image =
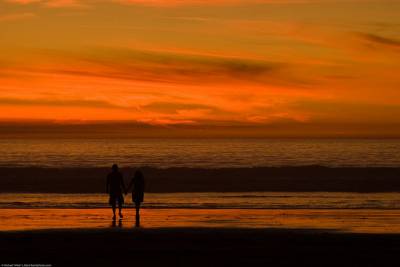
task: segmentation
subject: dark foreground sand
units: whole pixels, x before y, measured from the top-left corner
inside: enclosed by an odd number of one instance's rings
[[[400,266],[400,235],[380,234],[353,234],[311,230],[239,229],[181,228],[155,229],[127,229],[111,228],[102,230],[53,230],[6,232],[0,232],[0,264],[11,263],[33,264],[37,263],[48,264],[55,266],[211,266],[392,266]]]

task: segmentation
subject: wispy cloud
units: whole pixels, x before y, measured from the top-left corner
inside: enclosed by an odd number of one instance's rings
[[[268,124],[272,122],[304,123],[317,122],[355,123],[360,120],[369,123],[399,123],[398,109],[392,108],[393,117],[384,108],[399,106],[398,50],[400,46],[396,27],[376,26],[376,22],[399,26],[399,19],[396,14],[399,4],[386,5],[390,0],[167,0],[0,0],[0,19],[7,28],[2,34],[0,61],[0,118],[111,120],[128,120],[162,124],[186,123],[201,124],[223,123],[242,125]],[[34,18],[30,23],[8,23],[4,22]]]
[[[153,102],[148,104],[141,107],[141,108],[154,111],[170,114],[177,113],[181,110],[215,110],[215,107],[214,107],[207,105],[192,103],[167,102]]]
[[[6,2],[20,4],[27,4],[38,3],[43,2],[43,0],[6,0]]]
[[[84,51],[80,53],[48,52],[48,59],[49,65],[48,69],[38,68],[31,69],[35,72],[39,71],[66,75],[96,77],[115,79],[163,82],[183,84],[197,84],[220,83],[233,80],[242,81],[251,81],[257,83],[273,82],[274,78],[277,82],[280,78],[280,70],[284,68],[284,63],[244,58],[225,57],[201,55],[197,55],[173,52],[151,51],[138,50],[119,48],[93,48],[89,51]],[[75,63],[70,65],[62,64],[62,66],[55,65],[50,62],[62,62],[65,58]],[[290,81],[290,76],[284,78]],[[29,71],[28,65],[25,69]]]
[[[0,15],[0,22],[9,21],[15,21],[29,19],[37,17],[36,14],[30,12],[26,12],[24,13],[16,13],[6,14]]]
[[[7,2],[12,3],[24,5],[34,4],[38,4],[45,7],[54,8],[72,8],[83,7],[87,7],[92,4],[93,4],[94,1],[77,0],[7,0]]]
[[[204,121],[228,121],[264,123],[283,118],[293,120],[303,119],[302,115],[275,110],[266,116],[252,107],[262,105],[277,105],[281,107],[287,104],[282,99],[282,95],[298,95],[303,92],[273,85],[290,78],[280,72],[285,69],[285,64],[244,58],[236,58],[155,51],[144,51],[128,49],[97,48],[78,53],[48,52],[47,59],[42,55],[40,64],[35,64],[14,70],[14,76],[5,76],[0,87],[4,92],[0,102],[0,106],[11,110],[21,118],[19,107],[35,110],[29,113],[35,118],[51,118],[56,114],[64,118],[85,117],[85,119],[108,118],[129,118],[137,121],[160,124],[193,123]],[[55,113],[44,113],[50,109]],[[11,65],[7,71],[13,72]],[[79,112],[79,109],[85,109],[84,113]],[[52,91],[53,95],[46,95]]]
[[[94,6],[103,3],[110,3],[126,5],[160,6],[163,7],[192,6],[210,6],[233,5],[269,4],[277,5],[288,4],[298,4],[321,3],[349,2],[347,0],[216,0],[212,1],[206,0],[6,0],[6,2],[26,5],[29,4],[39,4],[43,6],[55,8],[76,7],[83,7]],[[379,0],[354,0],[351,2],[377,2]],[[395,1],[397,0],[386,0],[388,2]]]
[[[116,105],[110,103],[105,101],[95,100],[90,100],[76,99],[72,100],[60,99],[52,99],[38,98],[34,99],[12,98],[0,98],[0,105],[5,106],[36,106],[59,107],[87,107],[91,108],[124,109],[129,108]]]
[[[400,40],[381,36],[379,35],[367,33],[360,33],[360,36],[365,40],[371,43],[387,46],[395,48],[400,48]]]
[[[273,4],[296,3],[301,3],[310,2],[310,0],[252,0],[216,0],[212,1],[206,0],[112,0],[110,1],[125,4],[135,4],[155,6],[180,6],[201,5],[205,5],[209,6],[218,5],[228,5],[249,4],[255,4],[266,3]]]

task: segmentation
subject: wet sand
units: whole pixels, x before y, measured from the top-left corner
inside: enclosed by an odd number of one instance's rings
[[[51,264],[51,266],[208,266],[377,266],[397,266],[400,249],[400,210],[313,210],[301,209],[291,210],[239,209],[142,209],[140,227],[135,227],[133,209],[125,210],[123,220],[112,222],[110,209],[0,209],[0,264]]]
[[[0,232],[0,258],[2,264],[12,263],[23,264],[50,264],[54,266],[210,266],[392,266],[398,266],[398,255],[400,251],[400,235],[390,234],[370,234],[340,233],[332,231],[289,229],[199,228],[157,228],[145,229],[141,228],[131,229],[108,228],[104,229],[47,230]]]
[[[146,208],[141,210],[141,228],[149,229],[166,228],[236,228],[283,229],[310,229],[336,231],[351,233],[379,233],[400,234],[400,210],[347,209],[224,209],[152,209]],[[0,231],[62,229],[106,229],[113,226],[128,229],[135,228],[134,210],[132,208],[123,210],[124,218],[113,223],[111,216],[111,209],[100,208],[96,209],[41,209],[0,209]]]

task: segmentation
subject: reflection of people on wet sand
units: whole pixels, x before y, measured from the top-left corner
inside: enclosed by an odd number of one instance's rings
[[[137,170],[134,175],[134,176],[129,184],[127,191],[127,193],[132,186],[133,186],[132,191],[132,200],[135,205],[136,213],[136,226],[140,226],[140,206],[141,204],[144,200],[144,191],[145,183],[143,173],[139,170]]]
[[[113,219],[111,225],[111,227],[115,228],[119,227],[117,228],[121,228],[123,227],[122,220],[118,220],[118,226],[115,219]]]
[[[113,212],[113,220],[117,219],[116,218],[116,202],[118,202],[119,214],[120,219],[124,218],[123,217],[122,212],[122,206],[124,202],[123,193],[125,190],[125,186],[122,175],[119,171],[117,163],[112,166],[112,172],[108,174],[107,179],[106,188],[106,192],[109,193],[110,198],[109,199],[109,204],[111,205]]]

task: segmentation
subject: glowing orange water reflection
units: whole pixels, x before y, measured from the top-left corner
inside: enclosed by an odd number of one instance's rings
[[[296,228],[329,229],[350,232],[383,233],[400,233],[400,210],[304,210],[300,209],[296,210],[234,209],[142,209],[141,214],[141,227],[149,228],[166,227],[237,227],[260,228]],[[0,209],[0,231],[39,229],[72,228],[106,228],[112,226],[111,210],[107,209]],[[124,211],[125,217],[121,222],[116,222],[115,226],[126,227],[135,227],[134,213],[132,209]]]

